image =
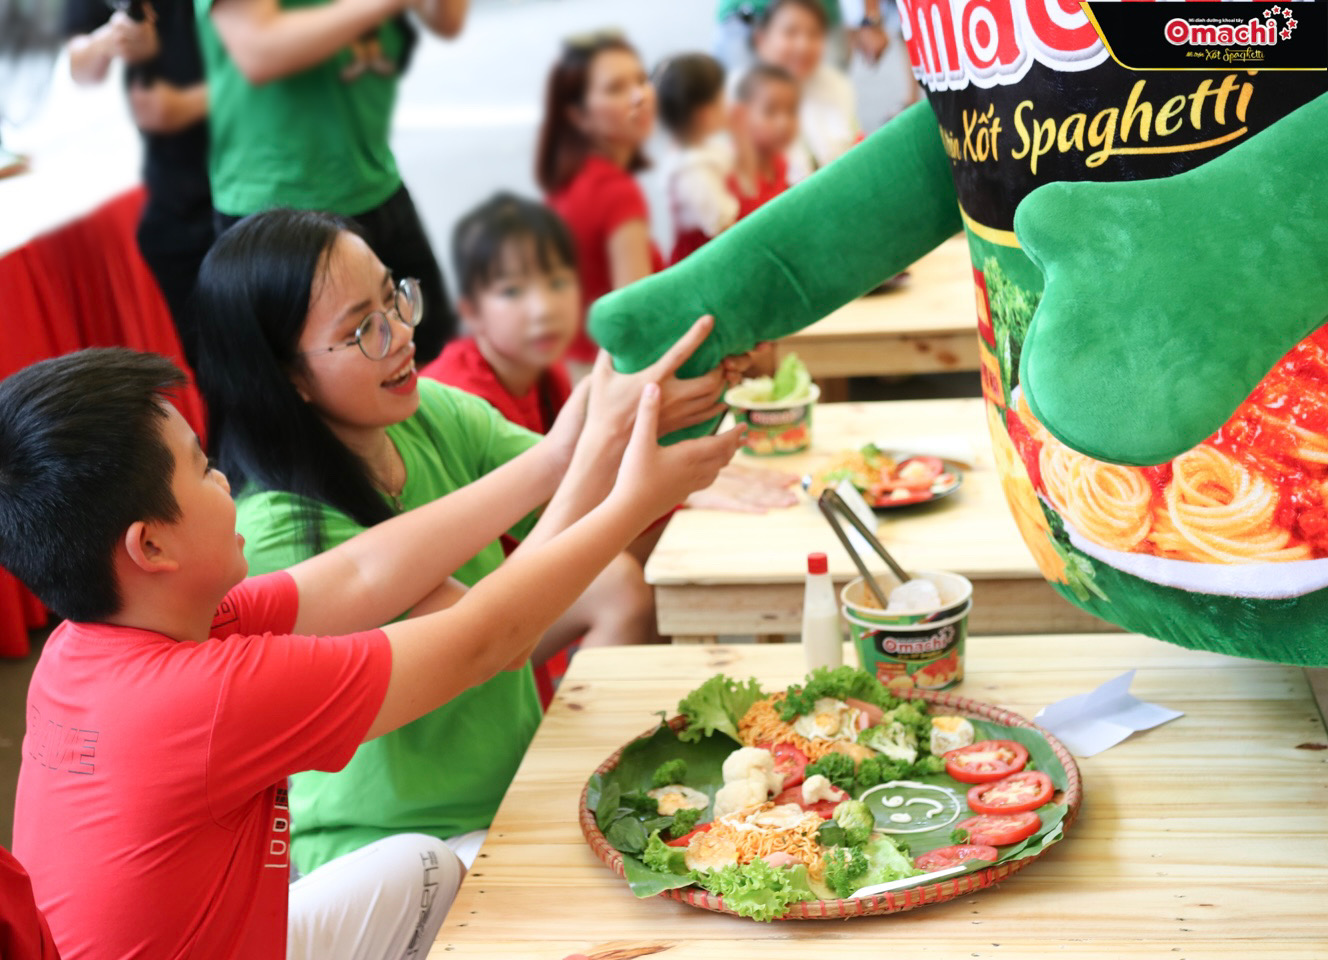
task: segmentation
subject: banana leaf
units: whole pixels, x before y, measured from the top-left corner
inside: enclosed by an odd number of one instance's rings
[[[722,786],[722,763],[737,746],[726,736],[712,736],[693,742],[681,741],[672,729],[662,723],[653,733],[627,744],[615,769],[590,777],[586,806],[595,811],[603,831],[605,822],[626,842],[620,847],[610,832],[605,837],[623,853],[624,874],[634,895],[644,898],[689,885],[689,877],[652,871],[633,853],[649,834],[638,835],[641,825],[632,826],[619,805],[622,795],[650,789],[652,776],[659,764],[680,757],[688,763],[687,785],[701,791],[713,801],[715,792]],[[1047,775],[1058,790],[1064,790],[1068,782],[1065,769],[1043,736],[1030,728],[1010,727],[973,718],[976,739],[1002,739],[1018,741],[1028,749],[1032,764]],[[951,830],[970,814],[963,802],[968,786],[943,773],[917,777],[916,782],[945,787],[955,792],[961,811],[958,818],[925,832],[892,836],[906,847],[911,857],[952,844]],[[1065,803],[1049,803],[1036,811],[1042,821],[1038,831],[1022,842],[1000,849],[999,863],[1035,856],[1062,837]],[[888,824],[891,811],[880,804],[881,794],[874,794],[867,801],[880,825]],[[970,869],[981,869],[989,864],[975,860]]]

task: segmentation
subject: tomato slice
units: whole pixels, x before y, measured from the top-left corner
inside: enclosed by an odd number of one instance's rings
[[[1015,813],[1034,810],[1050,801],[1054,793],[1054,787],[1049,777],[1040,771],[1022,771],[995,782],[976,785],[967,792],[967,804],[974,813],[981,814]]]
[[[1016,741],[1002,740],[986,740],[947,752],[944,756],[947,774],[964,783],[985,783],[999,780],[1022,769],[1028,760],[1028,750]]]
[[[700,825],[690,832],[679,838],[672,840],[666,841],[666,845],[674,847],[687,847],[692,839],[699,834],[710,830],[713,825],[713,821]]]
[[[795,804],[810,812],[815,812],[824,819],[831,819],[838,804],[844,800],[849,798],[849,794],[836,788],[837,792],[841,795],[839,799],[808,804],[803,801],[802,796],[801,786],[787,788],[773,798],[773,803],[777,805],[788,804]]]
[[[787,789],[802,783],[805,778],[805,769],[809,761],[807,756],[794,745],[787,743],[778,743],[770,750],[773,756],[775,771],[783,776],[783,788]]]
[[[917,857],[915,861],[916,868],[929,872],[944,869],[963,864],[969,861],[978,860],[994,862],[998,857],[998,852],[993,846],[977,844],[963,844],[935,849]]]
[[[958,829],[967,830],[972,843],[983,845],[1002,846],[1016,843],[1027,838],[1037,831],[1042,823],[1037,813],[1030,811],[1016,813],[986,814],[968,818],[957,825]]]

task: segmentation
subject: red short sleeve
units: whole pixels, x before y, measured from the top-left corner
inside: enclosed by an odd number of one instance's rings
[[[294,580],[286,570],[246,579],[229,592],[218,607],[210,631],[210,637],[221,639],[238,634],[255,635],[266,633],[286,634],[293,631],[299,608],[299,593]]]
[[[382,705],[390,672],[391,652],[386,635],[376,630],[342,637],[325,638],[263,635],[208,641],[225,647],[226,668],[213,721],[206,766],[208,798],[214,819],[222,822],[229,811],[240,809],[257,792],[303,770],[337,770],[348,763]]]
[[[649,213],[645,198],[639,186],[631,176],[624,171],[618,177],[608,178],[601,184],[596,199],[600,205],[603,231],[606,241],[619,227],[633,220],[642,220],[649,224]]]

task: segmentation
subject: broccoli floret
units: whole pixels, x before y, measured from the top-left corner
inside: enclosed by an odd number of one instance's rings
[[[898,722],[911,731],[918,741],[925,742],[930,738],[930,720],[924,703],[920,701],[907,701],[886,712],[881,724],[887,726],[892,722]]]
[[[914,762],[918,754],[918,737],[911,728],[896,719],[862,731],[858,736],[858,742],[871,748],[891,759],[906,765]]]
[[[856,787],[856,792],[860,793],[870,788],[892,780],[902,779],[909,768],[897,762],[884,757],[873,757],[862,761],[858,768],[855,781]]]
[[[928,754],[919,758],[912,766],[908,772],[910,776],[930,775],[942,773],[945,769],[945,763],[942,757]]]
[[[678,758],[664,762],[652,774],[652,788],[658,788],[678,784],[684,784],[687,773],[687,765],[685,760]]]
[[[842,847],[836,847],[825,857],[824,883],[842,899],[846,898],[861,885],[857,882],[868,870],[869,862],[862,848],[847,849]]]
[[[626,809],[639,816],[652,817],[659,816],[658,801],[643,791],[634,791],[620,795],[619,806]]]
[[[672,824],[669,829],[670,839],[677,839],[689,833],[695,828],[703,813],[704,809],[684,808],[675,812]]]
[[[833,819],[843,830],[847,845],[858,846],[865,844],[870,838],[875,826],[875,818],[865,803],[859,800],[850,799],[842,802],[835,809]]]
[[[685,862],[685,848],[668,846],[660,837],[659,832],[655,831],[649,837],[642,859],[647,868],[662,873],[683,875],[689,872]]]
[[[854,760],[845,754],[837,753],[828,753],[819,760],[807,766],[805,770],[806,777],[810,777],[818,773],[826,777],[832,784],[840,789],[851,792],[854,786],[856,775],[856,766]]]

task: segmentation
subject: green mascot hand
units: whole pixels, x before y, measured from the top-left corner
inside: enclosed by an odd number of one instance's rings
[[[1287,351],[1328,318],[1328,97],[1324,94],[1213,161],[1173,177],[1129,182],[1054,182],[1038,188],[1019,204],[1013,225],[1024,251],[1043,271],[1046,288],[1022,349],[1020,381],[1033,413],[1060,441],[1096,459],[1133,465],[1159,464],[1197,445],[1216,431]]]
[[[715,331],[680,371],[680,376],[697,376],[715,367],[724,357],[744,353],[763,341],[774,340],[808,326],[902,270],[962,228],[950,166],[931,107],[920,102],[835,162],[750,216],[671,269],[603,297],[592,308],[589,321],[592,337],[613,355],[618,370],[635,373],[654,362],[705,313],[715,316]],[[706,434],[713,422],[673,434],[671,440]]]

